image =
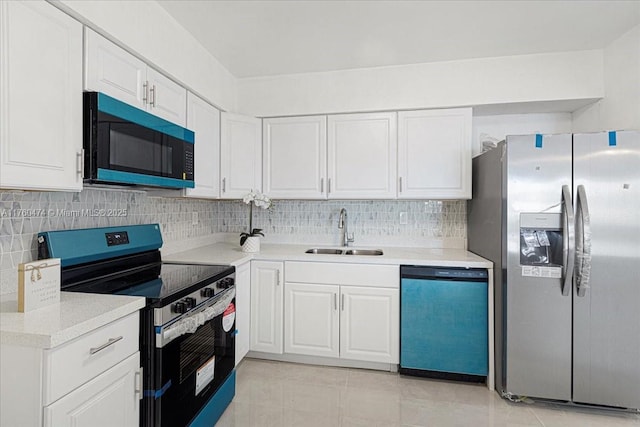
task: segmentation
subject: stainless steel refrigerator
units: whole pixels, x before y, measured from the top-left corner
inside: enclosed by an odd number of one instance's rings
[[[640,131],[621,131],[584,134],[510,136],[497,147],[473,159],[473,198],[468,204],[468,249],[493,261],[495,270],[496,386],[505,398],[531,397],[635,409],[640,408]]]

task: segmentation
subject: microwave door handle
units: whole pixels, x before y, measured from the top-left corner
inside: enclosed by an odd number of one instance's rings
[[[564,274],[563,283],[561,291],[563,296],[569,296],[572,285],[575,259],[575,241],[574,222],[573,205],[571,196],[571,192],[568,185],[564,185],[562,188],[562,208],[564,219],[563,242],[563,256]]]
[[[578,297],[584,297],[589,286],[591,263],[591,241],[590,218],[585,187],[582,185],[577,186],[577,202],[576,206],[579,220],[577,228],[579,232],[576,237],[578,250],[577,252],[578,264],[576,285]]]

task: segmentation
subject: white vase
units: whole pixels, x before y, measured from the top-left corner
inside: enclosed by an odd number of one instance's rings
[[[245,241],[241,248],[242,248],[242,252],[253,253],[259,252],[260,250],[260,237],[258,236],[249,236]]]

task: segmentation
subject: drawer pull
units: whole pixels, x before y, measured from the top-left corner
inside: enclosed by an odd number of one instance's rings
[[[91,348],[90,349],[90,354],[92,355],[97,353],[123,339],[123,336],[121,336],[114,338],[110,338],[106,343],[97,347]]]

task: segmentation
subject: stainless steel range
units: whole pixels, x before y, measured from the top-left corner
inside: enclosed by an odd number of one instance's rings
[[[71,230],[40,233],[38,237],[39,258],[61,257],[62,271],[61,291],[131,295],[146,297],[146,307],[141,311],[140,344],[144,386],[145,390],[141,408],[141,426],[213,426],[233,397],[235,390],[235,268],[227,265],[203,265],[162,263],[159,249],[163,244],[159,224]]]

